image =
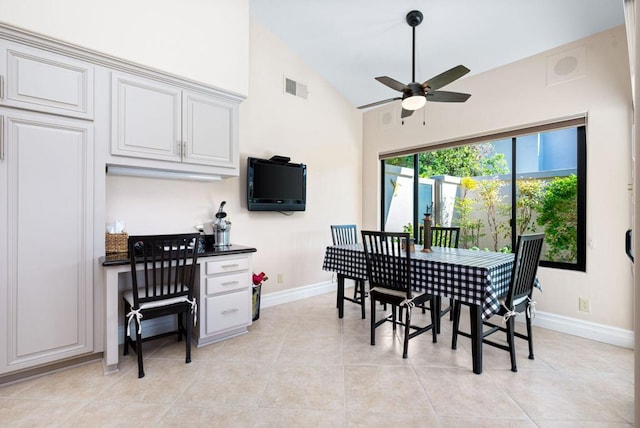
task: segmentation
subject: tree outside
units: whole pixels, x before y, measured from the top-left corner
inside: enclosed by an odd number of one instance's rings
[[[577,193],[577,176],[573,174],[566,177],[556,177],[546,187],[537,223],[545,229],[545,241],[549,249],[547,257],[550,261],[575,262],[577,258],[577,211],[576,207]]]

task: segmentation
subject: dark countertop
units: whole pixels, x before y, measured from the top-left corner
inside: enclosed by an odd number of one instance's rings
[[[227,246],[219,247],[205,247],[204,252],[197,253],[199,258],[203,257],[218,256],[257,252],[256,248],[232,244]],[[100,263],[104,266],[112,266],[129,264],[129,257],[127,252],[122,253],[113,253],[99,258]]]

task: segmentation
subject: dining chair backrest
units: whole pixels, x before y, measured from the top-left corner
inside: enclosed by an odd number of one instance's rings
[[[345,225],[331,225],[331,230],[333,242],[333,245],[355,244],[358,243],[357,232],[357,228],[355,224],[349,224]]]
[[[433,226],[435,227],[431,227],[431,245],[434,246],[441,247],[458,248],[459,244],[460,227],[437,227]]]
[[[526,297],[531,297],[536,278],[538,266],[540,259],[545,234],[531,234],[527,235],[520,235],[517,242],[514,263],[508,293],[504,304],[510,309],[514,309],[514,303],[518,312],[520,312],[519,308],[524,306],[527,302]]]
[[[190,266],[195,266],[197,259],[197,245],[200,234],[148,235],[130,236],[128,242],[132,279],[132,288],[135,308],[139,308],[140,304],[185,296],[191,300],[193,296],[193,288],[196,269]],[[139,276],[137,273],[139,265],[143,265]]]
[[[407,233],[387,232],[369,231],[361,231],[366,261],[368,279],[372,289],[377,287],[394,290],[406,293],[408,299],[412,298],[411,281],[411,259],[409,251],[403,251],[402,246],[402,241],[408,242],[410,235]]]

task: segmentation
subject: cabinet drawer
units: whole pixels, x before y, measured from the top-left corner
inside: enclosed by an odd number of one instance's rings
[[[248,288],[250,284],[250,280],[247,272],[206,278],[206,294],[210,295],[222,292],[226,292],[244,288]]]
[[[210,261],[206,263],[206,275],[211,275],[216,274],[233,272],[245,270],[249,269],[249,261],[248,257],[240,257],[238,258],[232,258],[220,260]]]
[[[250,309],[251,297],[248,289],[233,293],[205,298],[206,312],[206,333],[211,334],[231,328],[249,324],[250,316]]]

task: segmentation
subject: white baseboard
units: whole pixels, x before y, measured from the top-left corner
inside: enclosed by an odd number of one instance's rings
[[[265,308],[295,301],[323,294],[331,292],[336,292],[337,288],[337,284],[334,282],[323,282],[280,291],[266,294],[261,294],[261,307]],[[345,288],[349,288],[348,284]]]
[[[536,317],[534,321],[534,325],[540,327],[597,341],[631,349],[634,349],[634,333],[633,331],[591,322],[540,311],[536,311]]]
[[[537,310],[534,325],[551,330],[606,343],[631,349],[634,349],[634,335],[633,331],[558,315]],[[337,286],[335,282],[324,282],[261,295],[261,307],[269,307],[291,302],[331,292],[336,292]],[[346,288],[353,287],[350,283]]]

